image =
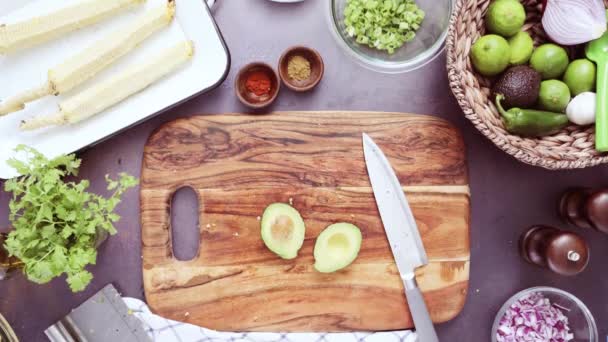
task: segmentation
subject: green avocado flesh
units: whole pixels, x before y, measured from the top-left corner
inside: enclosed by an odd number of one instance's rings
[[[346,267],[352,263],[358,255],[361,246],[362,236],[360,230],[357,226],[347,223],[337,223],[329,226],[321,232],[316,241],[314,249],[314,254],[315,262],[314,266],[317,271],[324,273],[329,273],[337,271]]]
[[[303,220],[298,211],[289,205],[282,203],[273,203],[266,208],[261,219],[261,237],[268,249],[284,259],[292,259],[296,257],[299,250],[302,246],[305,235],[305,225]]]

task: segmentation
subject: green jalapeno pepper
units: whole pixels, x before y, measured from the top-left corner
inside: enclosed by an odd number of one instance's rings
[[[523,136],[543,136],[552,134],[557,132],[569,124],[566,114],[543,111],[517,108],[512,108],[507,111],[502,107],[501,102],[505,96],[501,94],[496,94],[496,105],[503,119],[507,131],[511,133]]]

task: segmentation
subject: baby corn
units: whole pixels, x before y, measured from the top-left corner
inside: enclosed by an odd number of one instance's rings
[[[132,50],[143,41],[157,31],[169,25],[175,15],[175,2],[171,0],[166,4],[148,11],[134,21],[118,29],[62,63],[48,71],[48,79],[46,83],[38,87],[19,94],[0,103],[0,116],[23,109],[26,103],[48,95],[65,93],[93,77]]]
[[[130,5],[142,2],[146,0],[87,0],[72,6],[67,7],[46,15],[37,17],[13,24],[0,24],[0,54],[5,54],[37,45],[56,38],[62,35],[83,27],[88,26],[128,8]]]
[[[175,70],[193,57],[194,47],[191,41],[184,41],[170,48],[166,49],[146,62],[130,66],[127,70],[85,90],[60,104],[60,111],[52,116],[38,117],[22,122],[21,130],[33,130],[49,126],[71,124],[81,121],[117,104],[129,97],[139,92]]]

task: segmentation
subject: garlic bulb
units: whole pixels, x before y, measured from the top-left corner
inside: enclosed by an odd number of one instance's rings
[[[548,0],[542,20],[542,24],[545,31],[550,38],[557,43],[563,45],[573,45],[585,43],[598,38],[602,36],[607,29],[606,10],[604,6],[603,0]]]
[[[567,116],[570,121],[578,125],[589,125],[595,123],[596,101],[596,94],[592,92],[583,92],[575,97],[568,105],[566,111]]]

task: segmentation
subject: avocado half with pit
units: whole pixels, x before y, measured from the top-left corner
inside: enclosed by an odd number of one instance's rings
[[[314,255],[315,261],[314,268],[318,271],[324,273],[329,273],[337,271],[346,267],[352,263],[358,255],[362,240],[362,235],[358,227],[349,223],[337,223],[329,226],[321,232],[316,241],[314,249]]]
[[[302,247],[305,235],[305,225],[301,216],[297,210],[288,204],[280,203],[273,203],[266,208],[261,219],[261,237],[268,249],[284,259],[292,259],[296,257],[299,250]]]

